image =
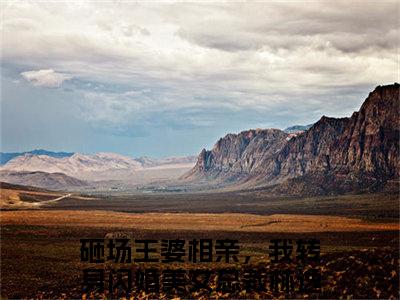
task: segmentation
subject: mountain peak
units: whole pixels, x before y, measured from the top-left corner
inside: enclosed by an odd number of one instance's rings
[[[284,132],[289,133],[294,133],[308,130],[313,124],[310,124],[306,125],[295,125],[288,127],[285,129],[284,128]]]
[[[351,117],[337,118],[322,116],[319,121],[309,126],[303,134],[288,134],[282,131],[264,130],[257,132],[253,130],[244,131],[235,135],[229,134],[219,140],[211,151],[202,150],[195,167],[182,178],[193,181],[207,179],[209,184],[220,185],[228,185],[234,188],[250,188],[271,186],[287,183],[281,192],[302,192],[306,187],[317,193],[333,191],[337,192],[364,189],[381,184],[384,185],[386,181],[399,178],[399,140],[400,124],[399,109],[400,105],[399,84],[395,83],[391,85],[379,86],[368,96],[358,112],[353,113]],[[298,130],[295,126],[288,130]],[[301,182],[311,181],[301,186]],[[291,179],[297,179],[296,183]]]

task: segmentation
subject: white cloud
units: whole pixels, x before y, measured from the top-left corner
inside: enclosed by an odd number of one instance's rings
[[[85,92],[82,100],[78,104],[80,114],[87,120],[93,122],[104,122],[111,124],[125,123],[131,121],[132,115],[136,115],[137,119],[139,113],[141,114],[147,110],[151,110],[157,107],[158,102],[151,98],[148,90],[143,90],[141,91],[128,91],[120,93],[92,92]]]
[[[47,69],[43,70],[35,70],[22,72],[21,75],[24,79],[35,86],[50,88],[53,88],[60,87],[63,82],[72,78],[72,76],[66,74],[55,72],[54,70],[50,69]]]

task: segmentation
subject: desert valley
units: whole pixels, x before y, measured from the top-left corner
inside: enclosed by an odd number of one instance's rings
[[[362,298],[372,295],[377,298],[397,298],[399,291],[398,279],[399,256],[399,111],[399,84],[378,87],[371,92],[360,109],[351,116],[338,119],[323,116],[316,124],[284,130],[272,129],[256,129],[228,135],[218,140],[212,150],[202,150],[198,157],[176,157],[164,159],[132,158],[110,153],[87,154],[38,151],[2,155],[1,180],[2,293],[9,298],[78,298],[82,297],[81,282],[82,263],[79,259],[79,239],[84,238],[101,238],[116,233],[133,238],[169,239],[174,238],[191,239],[195,238],[240,239],[242,252],[251,256],[255,267],[265,263],[269,264],[267,242],[273,239],[318,238],[321,243],[321,261],[322,283],[319,298],[351,297]],[[266,298],[284,296],[290,298],[306,297],[306,294],[280,292],[276,294],[267,292],[258,295],[240,291],[233,297]],[[155,297],[138,291],[135,298]],[[214,263],[209,268],[221,268],[224,264]],[[231,298],[232,294],[217,294],[222,298]],[[193,267],[184,263],[185,268]]]
[[[280,1],[176,1],[110,0],[102,1],[0,0],[0,43],[0,299],[103,299],[149,300],[212,299],[400,299],[400,39],[400,1],[355,1],[318,0]]]

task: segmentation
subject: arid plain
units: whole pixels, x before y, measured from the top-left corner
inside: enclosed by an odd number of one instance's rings
[[[164,193],[121,195],[115,193],[106,195],[53,192],[38,189],[24,190],[21,186],[3,185],[1,192],[2,209],[1,213],[2,259],[2,296],[10,298],[38,297],[51,298],[81,298],[82,268],[86,265],[80,261],[80,238],[102,238],[111,233],[123,234],[131,239],[146,238],[159,240],[178,238],[188,240],[199,238],[222,239],[239,239],[241,255],[251,256],[253,264],[269,263],[268,252],[269,241],[276,238],[299,239],[318,238],[321,242],[323,286],[320,297],[327,298],[348,295],[359,297],[370,295],[387,298],[398,294],[398,257],[399,229],[398,216],[399,212],[397,196],[389,193],[365,194],[303,198],[269,198],[256,193]],[[365,277],[367,269],[374,278],[361,282],[350,278]],[[212,263],[209,268],[222,267],[217,263]],[[277,295],[264,294],[259,296],[269,298]],[[189,269],[194,267],[185,263],[184,267]],[[294,294],[285,297],[299,297]],[[251,298],[256,295],[246,295]]]

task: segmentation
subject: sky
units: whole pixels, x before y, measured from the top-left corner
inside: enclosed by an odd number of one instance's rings
[[[400,1],[292,1],[234,2],[107,1],[87,2],[71,1],[1,1],[1,152],[12,152],[43,148],[48,150],[90,153],[101,152],[114,152],[135,157],[146,155],[156,157],[196,155],[204,148],[210,149],[220,137],[252,128],[285,128],[292,125],[314,123],[322,116],[345,117],[357,110],[374,87],[399,81]]]

